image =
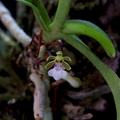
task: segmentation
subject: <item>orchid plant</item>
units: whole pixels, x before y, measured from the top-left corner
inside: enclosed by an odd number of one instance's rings
[[[40,0],[17,0],[29,6],[33,9],[34,14],[37,20],[43,31],[42,34],[42,36],[45,42],[51,42],[56,40],[61,39],[65,41],[69,44],[75,48],[90,60],[94,65],[100,72],[101,73],[108,84],[111,90],[115,101],[117,113],[117,120],[120,120],[120,93],[119,95],[120,89],[120,80],[113,70],[112,70],[97,57],[90,49],[77,35],[85,35],[92,38],[97,41],[99,42],[99,43],[104,49],[108,56],[113,57],[115,56],[115,49],[111,41],[104,31],[99,28],[99,27],[92,23],[84,20],[66,20],[70,7],[71,1],[73,0],[59,0],[59,2],[55,16],[53,21],[51,21],[46,10],[44,6]],[[65,75],[61,76],[64,78],[69,75],[63,70],[62,69],[61,63],[57,64],[53,62],[54,66],[55,66],[53,69],[49,70],[49,75],[54,76],[54,69],[59,68],[61,72]],[[54,57],[50,57],[47,59],[57,59]],[[54,78],[57,80],[60,78],[55,76]],[[70,62],[70,60],[68,57],[67,60],[68,58]],[[48,64],[47,67],[49,66]]]

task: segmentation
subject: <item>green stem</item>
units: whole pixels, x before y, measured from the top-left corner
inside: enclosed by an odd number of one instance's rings
[[[112,92],[115,102],[117,113],[117,120],[120,120],[120,93],[119,95],[120,87],[120,79],[113,70],[112,70],[105,64],[92,52],[91,51],[90,49],[83,44],[82,44],[72,37],[67,35],[63,35],[62,37],[65,41],[71,45],[79,51],[85,56],[93,63],[103,76],[106,81],[108,84]]]
[[[71,1],[73,0],[59,0],[59,2],[55,16],[53,23],[52,22],[52,27],[54,28],[58,27],[56,28],[59,28],[63,25],[66,20],[66,18],[68,14],[70,7]]]

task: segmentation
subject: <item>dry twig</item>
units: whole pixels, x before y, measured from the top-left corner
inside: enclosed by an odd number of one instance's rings
[[[84,91],[78,92],[69,91],[67,92],[67,96],[71,97],[70,98],[82,100],[88,98],[95,97],[99,97],[104,94],[110,93],[111,92],[108,86],[109,85],[104,85],[102,86],[97,88],[93,90],[88,92]]]

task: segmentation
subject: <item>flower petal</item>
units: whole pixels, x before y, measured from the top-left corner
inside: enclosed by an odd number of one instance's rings
[[[61,78],[64,79],[66,78],[67,74],[67,72],[63,70],[61,70]]]
[[[52,77],[53,75],[54,69],[55,68],[51,69],[48,71],[48,75]]]
[[[51,69],[48,71],[48,75],[52,77],[56,80],[60,80],[62,77],[62,79],[66,78],[67,74],[67,72],[61,69],[62,70],[57,71],[56,68],[52,68],[54,69]]]

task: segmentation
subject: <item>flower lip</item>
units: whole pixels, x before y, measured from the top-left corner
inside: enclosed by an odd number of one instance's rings
[[[66,78],[67,74],[67,72],[62,69],[62,64],[60,63],[56,63],[54,66],[54,68],[49,70],[48,73],[48,75],[52,77],[56,80],[58,80]]]
[[[60,64],[55,64],[54,67],[56,71],[60,71],[62,69],[62,65],[61,64],[59,65]]]

